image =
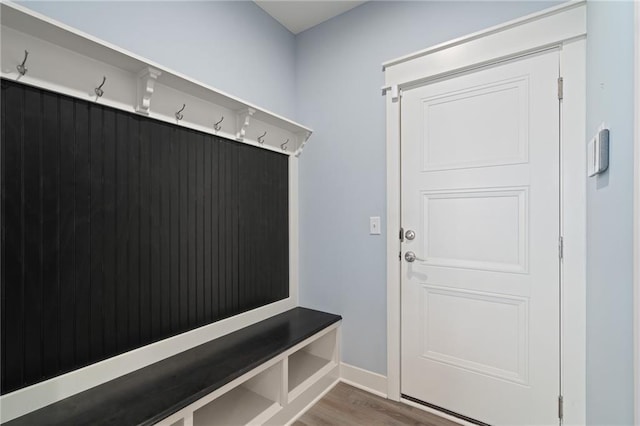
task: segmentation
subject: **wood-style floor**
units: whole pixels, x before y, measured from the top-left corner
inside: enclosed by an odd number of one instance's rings
[[[459,426],[458,424],[413,407],[385,399],[343,383],[338,383],[331,391],[295,422],[292,426],[325,426],[334,425],[338,426],[383,425],[395,426],[404,425],[439,426]]]

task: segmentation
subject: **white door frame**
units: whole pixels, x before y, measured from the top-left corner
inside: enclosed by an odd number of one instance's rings
[[[586,48],[586,1],[570,2],[384,63],[386,103],[387,149],[387,355],[388,398],[402,401],[400,389],[400,299],[401,270],[399,261],[400,245],[400,99],[403,87],[431,81],[539,51],[555,48],[559,50],[561,74],[564,80],[560,122],[560,154],[561,230],[564,241],[564,257],[561,266],[561,390],[564,400],[564,424],[584,424],[586,415],[585,397],[586,349],[586,171],[585,121],[586,101],[585,61]]]

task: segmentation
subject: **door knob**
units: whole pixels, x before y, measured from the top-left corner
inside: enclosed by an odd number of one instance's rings
[[[405,234],[405,238],[408,240],[414,240],[415,236],[416,236],[415,231],[411,230],[407,230]]]
[[[410,263],[414,262],[416,260],[421,261],[425,261],[424,259],[417,257],[415,253],[411,251],[407,251],[405,254],[405,260]]]

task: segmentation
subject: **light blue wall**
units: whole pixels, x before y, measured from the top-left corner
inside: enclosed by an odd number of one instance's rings
[[[549,7],[551,2],[376,2],[365,4],[298,35],[296,51],[297,95],[298,119],[316,130],[301,156],[300,175],[300,301],[302,305],[339,313],[344,316],[342,356],[345,363],[386,375],[386,301],[385,228],[380,236],[368,235],[369,216],[381,216],[384,225],[386,204],[385,123],[385,102],[380,90],[384,82],[381,62]]]
[[[21,4],[43,14],[93,35],[257,105],[288,117],[295,117],[295,36],[251,1],[212,1],[206,2],[150,1],[28,1]]]
[[[633,120],[633,3],[589,1],[588,7],[587,72],[587,136],[591,138],[602,121],[610,130],[610,170],[599,178],[590,178],[588,182],[588,196],[587,234],[588,241],[587,282],[587,418],[590,425],[629,425],[633,423],[633,381],[632,284]]]
[[[381,236],[368,236],[368,216],[385,216],[385,105],[379,90],[384,80],[380,65],[383,61],[554,5],[548,2],[370,2],[295,37],[251,2],[97,2],[26,2],[26,6],[266,108],[295,119],[316,129],[301,158],[300,181],[301,304],[343,314],[343,358],[346,363],[384,374],[386,370],[385,228]],[[587,135],[591,135],[603,120],[611,130],[611,169],[605,176],[589,180],[588,195],[587,379],[587,412],[589,424],[632,424],[632,309],[631,264],[632,212],[632,36],[632,3],[588,2]]]

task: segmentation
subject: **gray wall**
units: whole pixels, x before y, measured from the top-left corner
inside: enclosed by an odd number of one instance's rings
[[[282,115],[295,117],[295,36],[251,1],[212,1],[206,2],[148,1],[28,1],[20,4],[76,28],[194,78],[219,89]]]
[[[588,179],[588,201],[587,230],[588,245],[587,278],[587,418],[590,425],[628,425],[633,423],[633,364],[632,305],[633,153],[633,3],[589,1],[588,6],[587,70],[587,137],[593,136],[602,121],[610,130],[610,169],[603,176]]]
[[[301,156],[300,173],[300,301],[302,305],[339,313],[344,316],[342,355],[345,363],[386,375],[386,228],[380,236],[368,236],[368,216],[381,216],[384,225],[386,204],[385,123],[385,102],[380,90],[384,82],[381,62],[549,7],[553,3],[535,2],[394,2],[367,3],[298,35],[296,51],[297,103],[298,119],[316,130]]]

